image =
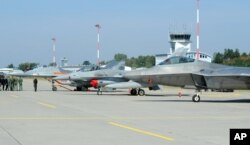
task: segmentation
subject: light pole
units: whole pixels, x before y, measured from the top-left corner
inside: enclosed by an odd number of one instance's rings
[[[56,47],[56,38],[52,38],[53,44],[53,66],[56,66],[56,59],[55,55]]]
[[[97,66],[101,65],[100,64],[100,55],[99,57],[100,51],[100,42],[99,35],[101,26],[98,24],[95,25],[95,26],[97,29]]]
[[[200,5],[199,1],[201,0],[197,0],[197,8],[196,12],[197,14],[196,29],[196,35],[197,39],[196,37],[197,44],[196,53],[196,59],[199,60],[200,56],[199,57],[200,53],[199,55],[200,51],[200,43],[199,45],[200,41],[200,30],[199,15],[199,11]]]

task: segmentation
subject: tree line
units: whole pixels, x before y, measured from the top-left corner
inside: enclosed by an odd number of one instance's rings
[[[214,53],[213,60],[212,62],[220,64],[222,64],[234,66],[246,67],[250,67],[250,53],[248,54],[245,52],[241,53],[240,54],[239,49],[234,49],[226,48],[228,49],[224,49],[224,53],[222,53],[218,52]]]
[[[28,62],[23,63],[19,64],[17,68],[23,71],[27,71],[31,70],[35,68],[39,65],[39,63],[35,63],[31,62],[32,63]],[[10,64],[6,67],[9,68],[14,68],[16,67],[12,64]]]
[[[147,68],[151,67],[155,65],[155,56],[151,56],[149,55],[145,56],[141,56],[128,58],[127,55],[119,53],[114,55],[114,60],[119,61],[123,60],[124,62],[125,60],[125,65],[133,68],[145,67]]]
[[[233,66],[250,67],[250,53],[248,54],[245,52],[241,53],[240,54],[239,49],[233,49],[227,48],[226,50],[225,48],[223,53],[219,52],[214,53],[212,62],[214,63],[221,64],[229,65]],[[155,56],[151,55],[143,56],[141,55],[137,57],[133,57],[129,58],[128,57],[126,54],[118,53],[114,55],[114,60],[119,61],[125,61],[126,66],[128,66],[134,68],[144,67],[148,68],[154,66],[155,64]],[[17,68],[21,70],[26,71],[31,70],[35,68],[40,64],[38,63],[32,63],[27,62],[19,64]],[[88,61],[83,61],[83,65],[89,65],[92,64]],[[101,61],[100,64],[105,64],[109,62],[110,61]],[[11,64],[6,67],[10,68],[14,68],[14,66],[15,65]],[[53,66],[55,65],[51,63],[47,66]]]

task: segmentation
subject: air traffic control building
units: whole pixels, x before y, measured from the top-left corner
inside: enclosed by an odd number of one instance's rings
[[[170,46],[170,50],[169,54],[159,54],[155,55],[155,59],[156,65],[168,58],[172,53],[176,53],[174,52],[181,50],[179,49],[183,49],[187,50],[187,57],[195,59],[198,57],[196,57],[196,53],[195,51],[191,51],[191,47],[192,41],[190,40],[191,36],[191,34],[187,33],[170,33],[170,41],[169,39]],[[206,53],[200,52],[199,55],[199,60],[210,62],[212,61],[212,57]]]

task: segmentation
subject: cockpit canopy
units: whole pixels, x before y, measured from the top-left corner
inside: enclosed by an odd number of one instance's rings
[[[193,62],[196,60],[191,58],[180,56],[174,56],[169,58],[168,58],[160,63],[159,64],[159,65],[163,65],[176,64],[186,63]]]
[[[85,65],[87,66],[83,66],[79,71],[84,72],[93,71],[102,69],[98,66],[94,65]]]

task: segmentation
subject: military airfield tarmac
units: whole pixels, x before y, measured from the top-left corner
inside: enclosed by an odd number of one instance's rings
[[[51,85],[48,81],[39,79],[38,86],[38,92],[33,92],[32,79],[24,79],[24,91],[18,92],[6,92],[0,91],[0,144],[3,145],[161,145],[165,144],[182,145],[225,145],[229,144],[229,128],[250,128],[250,91],[236,91],[231,93],[211,92],[203,92],[201,95],[201,102],[197,103],[192,102],[191,97],[195,90],[182,90],[184,96],[178,97],[179,88],[167,87],[160,91],[149,91],[145,88],[147,96],[128,96],[128,90],[123,90],[116,92],[105,92],[99,96],[94,91],[82,92],[76,92],[60,89],[56,92],[51,92]]]

